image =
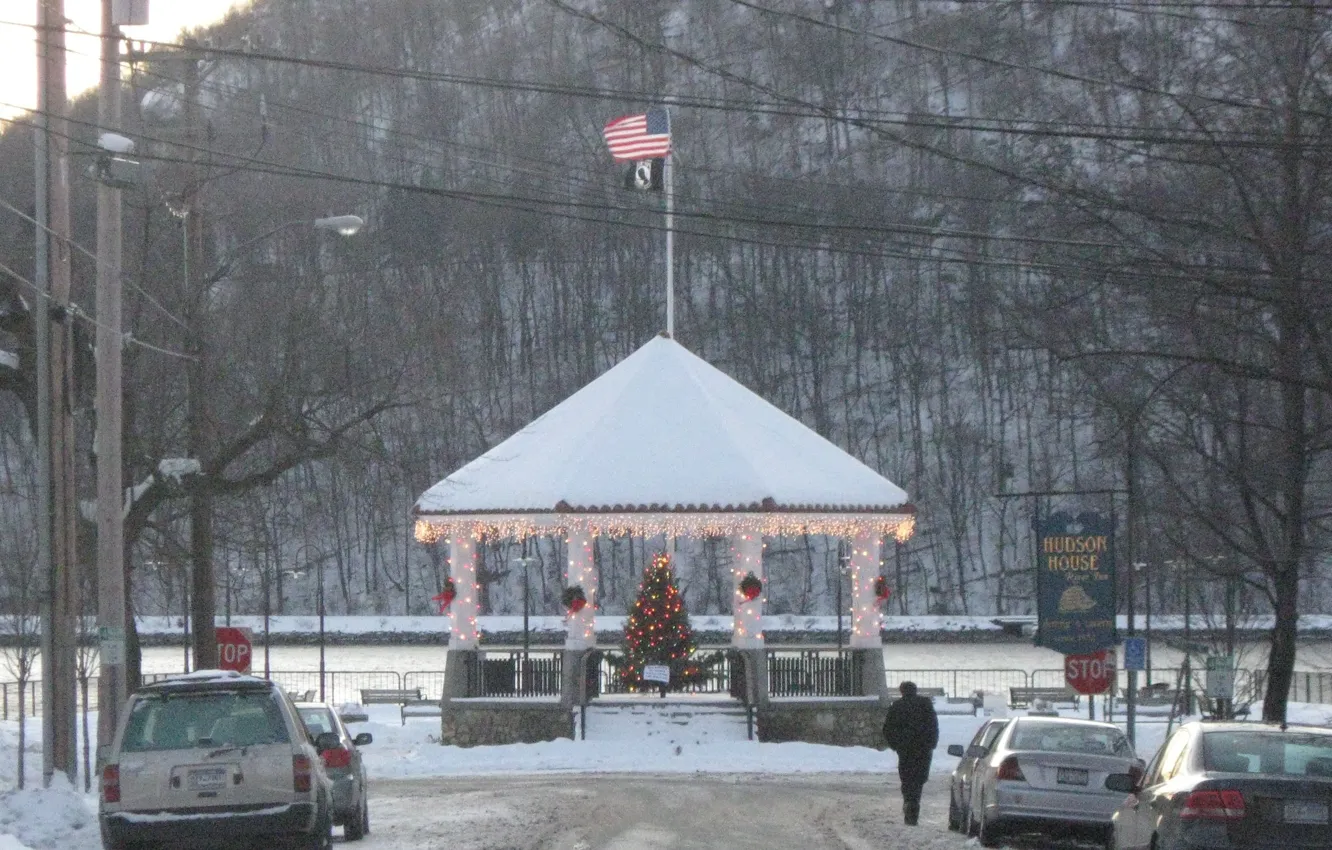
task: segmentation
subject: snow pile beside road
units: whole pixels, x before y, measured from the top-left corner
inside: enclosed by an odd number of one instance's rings
[[[33,788],[0,792],[0,850],[85,850],[94,850],[101,847],[95,808],[95,798],[75,791],[64,778],[63,774],[57,774],[49,788]],[[0,753],[0,758],[13,753]]]

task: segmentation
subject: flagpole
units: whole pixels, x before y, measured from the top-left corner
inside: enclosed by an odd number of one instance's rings
[[[669,152],[664,158],[663,167],[663,187],[665,203],[666,257],[666,334],[669,339],[674,337],[673,255],[674,251],[673,210],[672,156]]]

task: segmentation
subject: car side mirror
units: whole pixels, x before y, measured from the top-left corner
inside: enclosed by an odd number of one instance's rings
[[[367,732],[363,732],[356,735],[353,742],[356,746],[364,746],[373,743],[373,737],[371,733]]]
[[[976,744],[969,745],[965,753],[968,758],[978,759],[985,757],[988,753],[988,748],[982,745]]]
[[[954,744],[947,747],[947,754],[954,757],[963,757],[965,752],[964,747],[961,745]]]
[[[1104,783],[1106,788],[1110,790],[1125,793],[1134,793],[1140,790],[1137,778],[1131,774],[1117,774],[1108,775]]]
[[[320,753],[330,750],[337,749],[340,745],[340,736],[335,732],[323,732],[318,735],[315,740],[315,747]]]

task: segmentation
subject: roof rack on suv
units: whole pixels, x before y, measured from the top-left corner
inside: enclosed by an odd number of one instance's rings
[[[248,689],[269,689],[275,686],[268,680],[229,670],[206,669],[180,674],[174,674],[143,686],[142,690],[168,690],[202,688],[222,686],[237,687]]]

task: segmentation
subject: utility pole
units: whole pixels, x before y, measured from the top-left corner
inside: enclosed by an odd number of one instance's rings
[[[184,226],[185,271],[183,280],[187,330],[186,350],[190,357],[186,370],[188,453],[202,465],[189,508],[192,618],[195,669],[215,669],[218,663],[214,616],[216,611],[213,562],[213,499],[208,471],[204,466],[206,453],[212,448],[212,419],[208,385],[208,347],[204,316],[207,300],[202,280],[204,253],[203,225],[201,197],[204,181],[199,165],[200,135],[198,128],[199,73],[197,60],[187,51],[185,70],[185,121],[194,164],[186,190]]]
[[[126,660],[126,596],[124,562],[124,490],[122,482],[122,297],[121,280],[122,248],[121,189],[104,176],[98,187],[97,205],[96,336],[97,366],[96,421],[97,497],[97,567],[99,655],[98,747],[112,743],[121,709],[127,697]],[[120,38],[113,0],[102,0],[101,69],[99,92],[99,127],[102,133],[117,133],[121,126]]]
[[[74,457],[73,388],[73,315],[70,310],[70,232],[69,171],[64,0],[38,0],[38,110],[42,121],[38,144],[38,205],[44,214],[38,216],[37,239],[42,308],[38,313],[39,358],[45,355],[44,369],[39,370],[39,429],[45,432],[43,459],[47,498],[42,506],[48,567],[43,622],[43,778],[48,785],[55,772],[64,772],[72,783],[77,775],[76,662],[80,594],[77,561],[77,499]]]

